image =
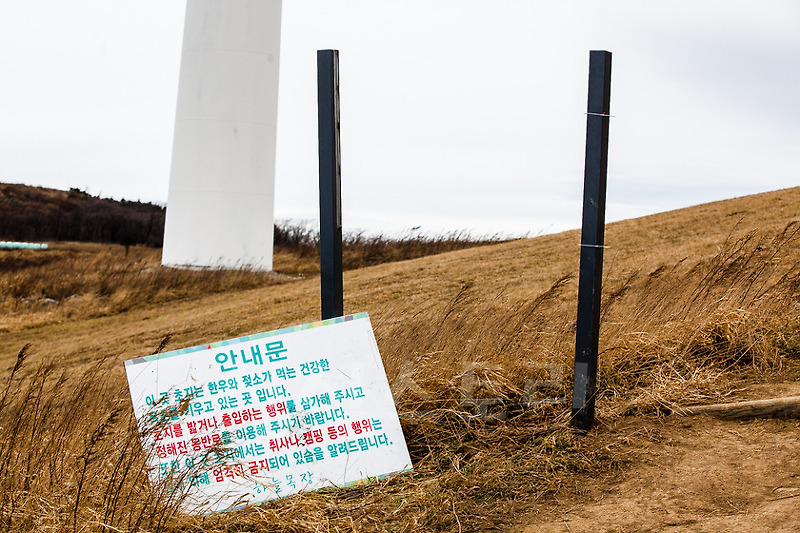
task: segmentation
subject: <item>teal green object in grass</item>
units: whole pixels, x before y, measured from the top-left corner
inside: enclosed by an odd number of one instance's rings
[[[0,249],[39,249],[43,250],[48,248],[48,245],[44,243],[32,243],[22,242],[0,241]]]

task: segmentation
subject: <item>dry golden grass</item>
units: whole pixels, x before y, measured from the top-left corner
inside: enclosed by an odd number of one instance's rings
[[[390,381],[396,387],[400,412],[426,411],[401,418],[416,471],[390,480],[354,488],[300,495],[250,509],[201,519],[182,515],[142,478],[144,452],[137,446],[121,361],[155,352],[318,320],[319,279],[280,275],[217,274],[217,279],[190,272],[184,282],[161,281],[128,287],[158,259],[142,259],[140,271],[129,265],[144,251],[97,247],[85,252],[87,279],[95,272],[124,271],[118,288],[105,297],[85,281],[65,291],[84,296],[50,303],[21,301],[10,293],[9,268],[2,275],[4,301],[0,321],[0,359],[9,386],[0,411],[0,521],[7,530],[162,531],[489,531],[500,528],[529,501],[555,491],[575,473],[613,468],[618,462],[610,451],[564,429],[569,412],[565,405],[526,406],[526,381],[565,375],[541,393],[550,399],[570,395],[579,235],[574,231],[350,271],[345,275],[345,312],[369,311]],[[608,227],[598,406],[600,421],[639,412],[658,417],[678,404],[721,398],[743,378],[758,379],[792,369],[800,357],[800,247],[796,216],[800,189],[791,189],[613,224]],[[508,419],[482,422],[459,413],[473,408],[463,392],[466,380],[473,380],[475,398],[500,398]]]

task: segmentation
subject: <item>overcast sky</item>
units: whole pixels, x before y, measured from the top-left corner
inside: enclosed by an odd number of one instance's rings
[[[316,49],[340,49],[344,231],[392,232],[418,226],[431,233],[462,229],[478,234],[551,232],[580,226],[589,49],[604,49],[613,52],[607,220],[617,220],[735,196],[800,185],[800,2],[793,0],[746,1],[590,2],[515,0],[283,0],[276,193],[276,218],[313,219],[317,217]],[[75,187],[108,197],[166,203],[185,6],[185,0],[0,0],[0,180],[65,189]]]

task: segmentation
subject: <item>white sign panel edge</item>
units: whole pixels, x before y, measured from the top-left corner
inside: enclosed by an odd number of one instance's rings
[[[141,426],[156,412],[174,415],[159,424],[158,432],[142,439],[145,449],[153,449],[151,480],[158,481],[194,467],[193,474],[178,478],[185,482],[183,509],[188,512],[217,512],[259,503],[298,492],[351,485],[366,479],[381,478],[413,469],[367,312],[342,317],[133,359],[125,362],[134,411]],[[222,449],[227,459],[199,465],[198,458],[207,458]],[[229,384],[237,389],[220,391]]]

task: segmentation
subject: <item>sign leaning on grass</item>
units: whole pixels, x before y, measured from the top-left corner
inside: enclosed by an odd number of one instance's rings
[[[230,509],[324,487],[342,486],[411,469],[411,462],[368,315],[360,314],[125,361],[125,365],[135,414],[142,432],[142,445],[150,453],[151,481],[180,495],[184,511],[205,513]]]

